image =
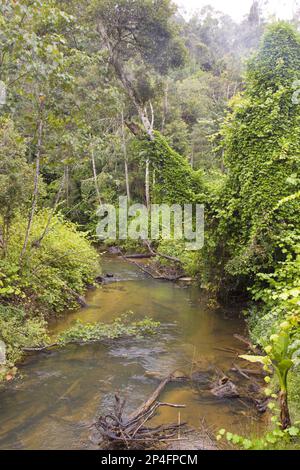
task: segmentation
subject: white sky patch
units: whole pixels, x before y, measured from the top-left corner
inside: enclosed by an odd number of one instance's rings
[[[181,7],[181,12],[188,16],[194,11],[202,8],[203,6],[210,5],[216,9],[230,15],[234,20],[239,21],[243,19],[244,17],[250,10],[253,0],[173,0]],[[261,0],[261,4],[266,3],[263,7],[266,16],[275,14],[278,19],[291,19],[293,15],[300,7],[300,0],[269,0],[267,1]]]

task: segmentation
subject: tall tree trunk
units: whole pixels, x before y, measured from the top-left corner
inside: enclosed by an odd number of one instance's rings
[[[55,213],[60,200],[64,185],[64,182],[65,176],[63,176],[60,186],[55,199],[53,207],[50,213],[45,227],[44,230],[39,238],[32,243],[32,246],[37,247],[39,247],[41,243],[45,237],[49,232],[52,219]]]
[[[284,430],[290,427],[291,427],[291,422],[288,405],[288,398],[287,391],[285,390],[281,390],[279,395],[280,409],[280,418],[282,429]]]
[[[165,128],[166,120],[168,112],[168,92],[169,88],[168,79],[166,82],[166,86],[164,91],[163,108],[162,119],[161,132],[163,133]]]
[[[146,205],[149,210],[151,204],[150,187],[150,162],[148,158],[146,159],[145,172],[145,191]],[[148,134],[150,138],[150,140],[154,140],[153,130],[154,126],[154,112],[153,108],[152,103],[153,102],[149,101],[149,105],[151,113],[151,122],[149,119],[147,114],[147,110],[145,110],[146,115],[148,124],[147,125],[147,126],[151,126],[148,128]],[[146,130],[146,125],[145,127]]]
[[[96,168],[94,152],[93,144],[92,146],[91,149],[91,156],[93,172],[94,183],[99,205],[100,205],[101,207],[102,203],[99,186],[98,183]]]
[[[151,118],[150,125],[151,133],[153,133],[154,125],[154,110],[151,100],[149,101],[149,105],[151,113]]]
[[[194,166],[194,146],[192,142],[191,151],[191,156],[190,163],[192,169]]]
[[[221,171],[223,175],[225,172],[224,156],[224,149],[222,149],[221,160]]]
[[[138,104],[137,103],[136,107],[140,118],[143,124],[145,130],[148,136],[151,141],[154,141],[153,128],[150,121],[145,107],[141,106]]]
[[[125,179],[126,187],[126,192],[128,201],[129,203],[131,198],[130,193],[129,174],[128,169],[128,165],[127,150],[125,134],[124,117],[124,113],[122,109],[121,116],[121,123],[122,139],[122,143],[124,158]]]
[[[64,174],[65,190],[66,202],[66,206],[69,207],[69,170],[68,165],[65,165],[64,170]]]
[[[7,231],[7,227],[6,229],[7,224],[4,218],[3,223],[3,224],[4,225],[0,226],[0,250],[2,250],[2,255],[5,259],[7,252],[7,239],[6,235]]]
[[[4,249],[4,239],[3,232],[4,232],[2,227],[0,225],[0,249]]]
[[[129,176],[128,165],[128,161],[126,160],[124,161],[125,177],[126,187],[126,191],[128,202],[130,202],[131,198],[130,189]]]
[[[39,112],[38,133],[38,137],[36,157],[36,167],[34,183],[34,188],[32,205],[28,221],[24,242],[19,261],[22,265],[23,258],[27,249],[29,239],[38,200],[39,190],[40,168],[40,161],[42,144],[43,130],[44,123],[43,120],[43,112],[44,104],[43,97],[39,97]]]
[[[146,205],[149,210],[151,202],[150,197],[150,165],[148,157],[146,160],[145,173],[145,191]]]

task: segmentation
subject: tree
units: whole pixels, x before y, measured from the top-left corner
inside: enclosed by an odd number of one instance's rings
[[[222,283],[226,279],[233,284],[241,286],[253,282],[258,272],[272,270],[277,260],[284,259],[284,254],[280,251],[275,235],[288,229],[290,223],[299,217],[299,211],[291,211],[287,205],[281,219],[276,222],[272,215],[280,200],[297,192],[295,182],[299,181],[300,115],[300,107],[294,104],[292,99],[293,89],[292,84],[300,75],[300,38],[292,27],[283,23],[278,23],[269,28],[259,51],[249,64],[248,68],[245,93],[235,98],[232,103],[233,108],[223,129],[225,140],[225,161],[229,173],[227,182],[219,197],[219,204],[214,219],[217,223],[215,252],[226,270],[220,273]]]
[[[7,118],[1,118],[0,123],[0,214],[2,221],[0,232],[0,247],[6,255],[7,246],[9,239],[10,226],[16,214],[28,207],[32,190],[33,172],[26,160],[26,143],[15,129],[12,121]]]
[[[175,48],[174,39],[174,27],[170,19],[175,9],[169,0],[137,0],[133,2],[128,0],[122,0],[116,4],[115,0],[105,0],[94,4],[94,13],[96,21],[96,28],[110,55],[110,61],[118,78],[135,107],[148,135],[151,139],[153,130],[145,106],[147,100],[134,85],[130,72],[126,67],[130,61],[142,61],[160,72],[166,72],[170,66],[182,64],[182,51]]]
[[[261,13],[259,3],[259,1],[255,0],[254,0],[250,9],[249,15],[248,18],[248,22],[252,25],[258,25],[260,22]]]
[[[110,60],[116,75],[135,108],[146,132],[150,140],[154,140],[154,116],[151,98],[150,89],[144,75],[134,78],[134,69],[127,67],[129,63],[137,64],[141,62],[151,67],[159,73],[166,73],[169,68],[176,67],[183,63],[183,48],[178,38],[174,37],[175,27],[172,17],[174,13],[174,7],[170,0],[137,0],[133,1],[123,0],[117,3],[113,0],[104,0],[100,2],[95,2],[93,6],[93,14],[96,19],[96,29],[109,52]],[[149,159],[145,160],[145,189],[146,205],[150,205],[150,179]],[[148,103],[151,113],[150,118],[147,109]]]
[[[6,36],[0,37],[1,45],[2,73],[9,92],[7,103],[3,110],[14,115],[15,124],[21,132],[27,136],[27,141],[30,147],[29,159],[34,163],[35,168],[34,185],[31,208],[28,215],[27,229],[20,258],[21,263],[27,249],[31,228],[38,204],[42,174],[42,152],[44,148],[45,135],[49,128],[49,117],[53,103],[58,92],[65,88],[70,81],[70,76],[66,73],[64,52],[65,48],[65,42],[61,32],[70,22],[70,18],[58,8],[55,0],[36,2],[25,0],[21,2],[6,2],[2,12],[2,23]]]

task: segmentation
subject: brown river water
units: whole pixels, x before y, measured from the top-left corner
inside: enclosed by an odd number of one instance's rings
[[[127,399],[127,410],[135,409],[157,386],[159,381],[152,373],[164,376],[177,369],[188,375],[198,369],[204,371],[196,387],[185,383],[169,383],[161,397],[163,401],[187,405],[181,412],[181,420],[197,428],[203,417],[213,430],[224,428],[241,434],[259,432],[263,424],[256,413],[237,399],[219,399],[207,392],[209,376],[204,373],[212,366],[225,371],[231,367],[233,359],[231,352],[223,352],[224,348],[238,348],[242,346],[234,337],[234,333],[245,334],[244,320],[236,312],[210,308],[205,292],[193,285],[189,286],[150,279],[136,267],[119,259],[106,257],[103,261],[103,272],[112,273],[123,281],[106,284],[88,292],[87,297],[88,307],[66,314],[51,327],[53,334],[70,326],[77,318],[89,322],[109,322],[127,311],[133,311],[136,319],[149,316],[162,323],[156,336],[139,339],[123,339],[105,344],[75,345],[29,356],[20,368],[21,377],[5,386],[0,392],[0,449],[73,449],[96,448],[90,439],[92,424],[96,416],[109,410],[113,402],[114,392],[118,392]],[[156,422],[177,422],[178,409],[164,407],[156,418]]]

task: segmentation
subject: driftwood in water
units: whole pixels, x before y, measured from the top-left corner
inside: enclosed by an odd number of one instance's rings
[[[237,365],[234,362],[233,366],[232,371],[237,373],[242,377],[248,380],[250,380],[250,378],[248,374]]]
[[[256,347],[252,344],[250,340],[240,335],[236,334],[234,334],[234,337],[239,340],[239,341],[243,343],[254,353],[260,355],[261,353],[261,351]]]
[[[134,420],[139,416],[145,414],[152,406],[157,400],[163,390],[170,381],[172,379],[172,375],[171,375],[162,380],[162,381],[152,394],[138,409],[131,414],[129,415],[128,419],[130,420]]]
[[[236,386],[228,377],[224,376],[215,384],[211,390],[211,393],[219,398],[237,398],[240,396],[238,390]]]
[[[40,352],[45,351],[54,347],[56,347],[60,345],[60,344],[56,342],[57,343],[51,343],[53,344],[46,345],[39,347],[24,347],[22,350],[25,352]]]
[[[161,257],[168,260],[176,263],[182,265],[182,261],[178,258],[171,256],[158,252],[154,251],[149,242],[150,241],[145,240],[145,243],[149,251],[152,256],[156,256]]]
[[[247,368],[247,369],[239,367],[238,369],[236,366],[236,364],[233,364],[233,366],[230,370],[233,372],[239,373],[240,375],[245,376],[243,377],[248,379],[252,378],[248,376],[255,375],[253,376],[263,377],[265,374],[266,376],[265,372],[261,369],[262,370],[256,369],[251,369]]]
[[[112,254],[115,254],[120,255],[125,259],[144,259],[151,258],[160,257],[178,264],[182,265],[182,261],[178,258],[164,254],[160,252],[154,251],[154,250],[148,240],[144,240],[144,244],[147,248],[148,249],[148,253],[123,254],[121,248],[119,247],[110,247],[108,251]]]
[[[154,274],[149,270],[140,264],[141,263],[136,262],[132,259],[130,259],[124,255],[121,255],[125,260],[139,268],[142,271],[148,275],[153,279],[159,280],[174,281],[180,280],[183,276],[182,275],[172,276],[165,276],[157,274],[157,275]]]
[[[163,406],[168,406],[176,408],[181,408],[186,405],[177,405],[169,403],[159,402],[158,399],[165,386],[172,380],[172,374],[162,381],[152,394],[138,409],[127,416],[124,414],[125,400],[121,400],[118,395],[115,395],[115,403],[113,412],[99,418],[95,426],[111,449],[112,444],[118,447],[130,449],[144,448],[162,442],[178,440],[178,432],[180,428],[184,429],[185,423],[180,424],[161,425],[154,427],[150,427],[146,424],[156,413],[159,408]]]
[[[147,253],[141,254],[138,253],[134,254],[128,254],[124,255],[124,258],[127,259],[147,259],[151,258],[156,257],[156,255],[151,253]]]
[[[267,410],[267,406],[269,402],[269,398],[266,398],[263,389],[264,384],[263,379],[263,371],[259,374],[258,370],[247,369],[243,369],[233,362],[233,366],[228,373],[231,371],[237,374],[241,377],[242,381],[239,381],[238,385],[235,384],[233,379],[225,374],[220,370],[216,369],[219,378],[213,381],[210,388],[210,393],[219,398],[224,399],[236,399],[248,408],[255,407],[259,413],[263,413]],[[257,381],[252,375],[257,375],[260,381]]]

